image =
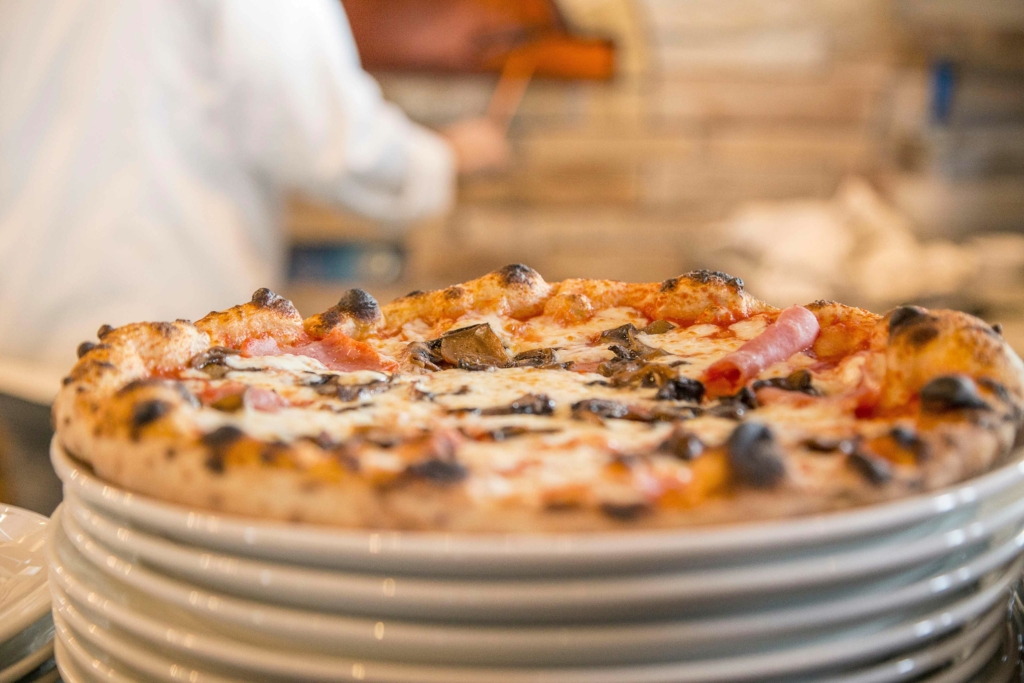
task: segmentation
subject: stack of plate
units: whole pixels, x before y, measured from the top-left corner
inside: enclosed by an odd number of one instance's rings
[[[597,683],[769,681],[826,681],[838,683],[1009,681],[1017,666],[1016,648],[1009,645],[1007,613],[1024,564],[1024,463],[1018,462],[946,491],[848,512],[784,521],[692,530],[569,535],[471,535],[346,531],[233,518],[162,503],[107,485],[55,445],[51,458],[65,486],[65,501],[49,555],[60,667],[67,681],[363,681],[418,683]]]
[[[53,662],[54,625],[51,616],[50,592],[47,585],[46,548],[49,531],[49,520],[35,513],[15,507],[0,505],[0,683],[38,683],[55,681],[59,676]]]

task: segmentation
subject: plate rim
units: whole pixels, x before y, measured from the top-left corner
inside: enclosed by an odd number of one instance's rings
[[[1024,481],[1024,448],[1015,451],[1007,465],[938,491],[848,510],[763,522],[745,522],[698,529],[687,527],[664,530],[626,530],[619,532],[490,534],[348,529],[306,524],[294,524],[202,511],[135,493],[103,480],[87,469],[87,463],[75,461],[54,436],[51,446],[51,461],[63,483],[108,512],[208,547],[281,554],[292,558],[297,553],[338,566],[369,561],[379,564],[385,561],[438,563],[486,568],[502,567],[513,556],[519,561],[542,565],[567,561],[615,565],[627,557],[631,565],[645,560],[680,559],[807,547],[909,527],[981,502]]]

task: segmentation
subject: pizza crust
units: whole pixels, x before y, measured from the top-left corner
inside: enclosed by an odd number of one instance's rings
[[[221,445],[197,417],[199,400],[174,374],[196,357],[218,347],[238,349],[252,339],[271,339],[283,345],[341,335],[389,352],[407,348],[410,329],[437,335],[461,320],[486,319],[538,329],[583,329],[625,309],[650,320],[668,320],[693,331],[703,325],[724,327],[761,317],[770,324],[779,311],[745,293],[741,280],[699,270],[658,284],[573,279],[551,285],[526,266],[509,266],[476,280],[433,292],[414,293],[382,307],[359,289],[346,294],[336,306],[304,321],[289,301],[260,289],[250,302],[193,322],[141,323],[103,332],[98,344],[88,348],[67,378],[53,405],[59,443],[103,478],[132,491],[193,507],[262,518],[360,528],[484,531],[591,531],[628,528],[656,528],[802,514],[890,499],[954,483],[992,468],[1007,456],[1019,430],[1024,399],[1024,365],[993,329],[977,318],[953,311],[897,310],[883,316],[829,302],[808,304],[823,328],[811,351],[839,386],[854,372],[860,384],[849,400],[874,392],[874,411],[861,427],[885,441],[885,430],[907,421],[907,413],[892,419],[885,413],[912,406],[923,457],[911,464],[897,462],[898,476],[884,485],[870,482],[842,456],[815,456],[796,444],[816,434],[827,436],[853,420],[854,405],[831,403],[819,419],[797,404],[801,398],[782,395],[762,413],[784,417],[773,423],[793,452],[786,480],[769,490],[733,485],[718,442],[704,456],[702,480],[717,482],[698,495],[682,488],[683,503],[646,508],[635,516],[633,503],[611,504],[585,491],[566,494],[583,505],[525,504],[522,499],[471,495],[478,481],[454,482],[398,476],[381,479],[364,470],[352,471],[333,444],[331,454],[312,437],[277,444],[243,434]],[[931,414],[918,407],[920,391],[933,379],[952,374],[972,377],[990,410]],[[726,434],[733,426],[702,418],[708,431]],[[425,372],[404,361],[402,376]],[[543,347],[543,341],[520,340],[523,349]]]

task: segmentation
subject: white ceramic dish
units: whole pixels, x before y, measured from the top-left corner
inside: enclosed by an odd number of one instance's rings
[[[640,609],[650,619],[698,612],[702,614],[792,599],[792,592],[815,593],[838,600],[845,592],[856,596],[882,587],[893,591],[928,574],[921,570],[920,555],[891,554],[885,550],[867,549],[854,554],[766,565],[648,575],[524,580],[454,578],[448,580],[397,575],[367,575],[300,567],[223,555],[174,543],[132,528],[117,519],[91,509],[70,492],[66,495],[64,525],[74,525],[70,534],[73,539],[84,532],[123,558],[137,558],[147,565],[207,587],[275,603],[378,617],[497,623],[546,622],[633,618]],[[932,554],[946,541],[938,540],[925,549]],[[922,546],[904,547],[913,554]],[[956,533],[952,537],[958,542],[965,537]]]
[[[1020,560],[997,582],[933,613],[871,634],[847,633],[846,638],[750,655],[672,663],[630,666],[544,669],[493,668],[416,665],[323,655],[268,641],[260,644],[240,641],[215,624],[205,625],[196,619],[184,619],[179,610],[170,610],[127,589],[114,586],[87,566],[60,534],[55,534],[56,543],[50,555],[55,606],[88,611],[89,618],[77,613],[81,624],[103,623],[105,636],[112,635],[107,623],[149,644],[141,649],[161,649],[175,661],[184,660],[270,676],[291,676],[309,680],[348,680],[355,666],[367,681],[462,683],[467,682],[512,683],[543,680],[597,683],[627,680],[637,682],[737,681],[803,673],[826,668],[853,667],[860,663],[923,647],[994,610],[1004,611],[1002,601],[1009,584],[1017,581],[1021,565]]]
[[[50,458],[66,488],[91,504],[138,525],[194,545],[260,558],[349,569],[414,573],[441,572],[447,575],[542,575],[572,568],[573,574],[633,571],[651,572],[665,567],[674,569],[714,558],[761,558],[787,550],[829,546],[870,538],[872,543],[881,543],[885,534],[928,523],[951,513],[976,510],[982,501],[1024,484],[1024,463],[1018,454],[1012,463],[970,481],[937,492],[843,512],[762,523],[738,524],[696,529],[641,532],[533,535],[529,534],[504,535],[358,531],[286,524],[201,512],[128,492],[94,477],[88,467],[71,459],[54,439]]]
[[[157,574],[142,566],[124,561],[87,537],[70,516],[62,517],[65,535],[79,555],[118,584],[139,592],[143,598],[188,612],[198,619],[270,638],[370,658],[423,663],[549,665],[627,664],[684,659],[727,649],[733,654],[764,649],[795,638],[792,629],[778,629],[770,614],[745,615],[724,623],[712,620],[711,624],[688,621],[611,625],[548,627],[488,627],[345,617],[278,607],[217,594]],[[813,610],[821,621],[801,624],[802,638],[817,641],[850,628],[824,610]],[[857,625],[858,631],[880,630],[891,624],[896,615],[873,619]],[[891,595],[887,593],[862,598],[878,609]],[[1011,560],[1019,551],[1017,538],[1001,554]],[[848,600],[847,610],[863,612],[863,606]],[[99,579],[82,575],[82,580],[95,589]],[[897,610],[898,617],[905,620],[914,614],[913,610]],[[955,592],[947,592],[947,602],[957,597]],[[768,633],[758,633],[759,626]]]
[[[0,644],[0,683],[13,683],[39,667],[52,656],[53,648],[54,629],[51,616],[47,614],[44,618],[7,642]]]
[[[209,664],[199,663],[191,656],[189,664],[178,655],[162,653],[99,618],[102,628],[93,628],[95,622],[57,589],[55,593],[56,619],[81,640],[80,651],[93,658],[93,668],[120,670],[118,659],[131,669],[144,673],[146,680],[173,681],[187,680],[199,683],[237,683],[237,678],[224,678],[207,673]],[[958,677],[949,680],[963,681],[991,658],[992,650],[979,655],[977,650],[999,646],[1003,639],[1003,610],[997,609],[988,613],[975,629],[912,653],[904,653],[897,658],[847,676],[818,679],[819,683],[894,683],[916,678],[950,662],[954,657],[976,651],[957,667]],[[586,681],[679,681],[704,680],[671,674],[655,678],[638,677],[635,669],[611,669],[611,677],[592,670],[582,679],[578,670],[492,670],[501,682],[508,680],[553,683],[571,683]],[[464,681],[485,681],[480,670],[450,669],[439,670],[434,667],[411,668],[407,678],[378,678],[367,675],[371,662],[353,662],[350,667],[336,671],[333,677],[315,680],[363,680],[371,681],[414,680],[425,682],[447,680],[457,683]],[[278,678],[313,680],[308,671],[296,669],[280,672],[253,669],[252,674],[230,669],[230,675],[245,680],[272,680]],[[761,680],[756,672],[752,672],[739,680]],[[89,650],[107,653],[92,657]]]
[[[46,585],[47,576],[44,549],[47,539],[48,519],[33,512],[12,506],[0,505],[0,643],[7,641],[43,617],[49,609],[49,597]]]
[[[370,647],[377,648],[381,629],[397,646],[410,637],[413,641],[429,639],[433,647],[444,644],[445,634],[488,633],[488,637],[452,642],[451,647],[464,653],[477,640],[501,643],[502,653],[521,663],[529,658],[518,652],[526,648],[534,658],[547,651],[549,657],[565,658],[575,648],[581,648],[572,660],[581,663],[634,658],[641,661],[692,656],[724,649],[736,652],[736,643],[744,643],[745,651],[765,646],[801,634],[839,631],[845,623],[913,614],[954,598],[956,593],[991,573],[997,573],[1019,555],[1024,539],[1023,533],[965,565],[950,567],[945,571],[904,587],[878,587],[875,591],[778,610],[743,612],[724,617],[707,617],[651,624],[587,627],[577,624],[571,630],[554,628],[485,629],[455,628],[445,625],[428,626],[392,621],[345,619],[334,622],[346,625],[346,630],[326,630],[323,615],[276,609],[264,603],[251,603],[222,595],[213,595],[195,586],[169,580],[137,564],[128,563],[93,542],[72,520],[73,501],[65,501],[61,520],[70,541],[85,558],[114,578],[166,603],[168,584],[172,584],[173,603],[205,619],[209,618],[208,604],[214,611],[233,610],[235,625],[248,628],[257,614],[262,623],[255,630],[262,630],[283,613],[287,619],[305,622],[309,633],[303,633],[302,639],[324,640],[330,645],[352,639],[352,632],[360,633]],[[604,581],[598,581],[587,591],[584,583],[570,594],[581,600],[602,590]],[[457,582],[446,588],[440,597],[460,594]],[[126,543],[137,546],[128,531],[121,535]],[[646,614],[644,606],[635,606],[632,614]],[[294,637],[293,631],[286,629],[287,637]],[[495,594],[500,594],[500,586],[494,586]]]

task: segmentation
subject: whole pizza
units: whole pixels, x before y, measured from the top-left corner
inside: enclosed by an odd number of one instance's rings
[[[997,329],[968,314],[903,305],[883,316],[826,300],[779,310],[747,294],[740,280],[718,272],[696,271],[657,284],[575,279],[551,284],[527,266],[511,265],[476,280],[433,292],[414,292],[382,307],[366,292],[351,289],[328,311],[303,320],[290,302],[263,288],[247,303],[200,319],[100,328],[98,343],[86,341],[53,406],[58,441],[104,479],[130,490],[192,507],[254,517],[355,528],[466,531],[581,531],[671,527],[812,513],[881,501],[941,487],[984,472],[1006,460],[1021,429],[1024,400],[1024,367]]]

